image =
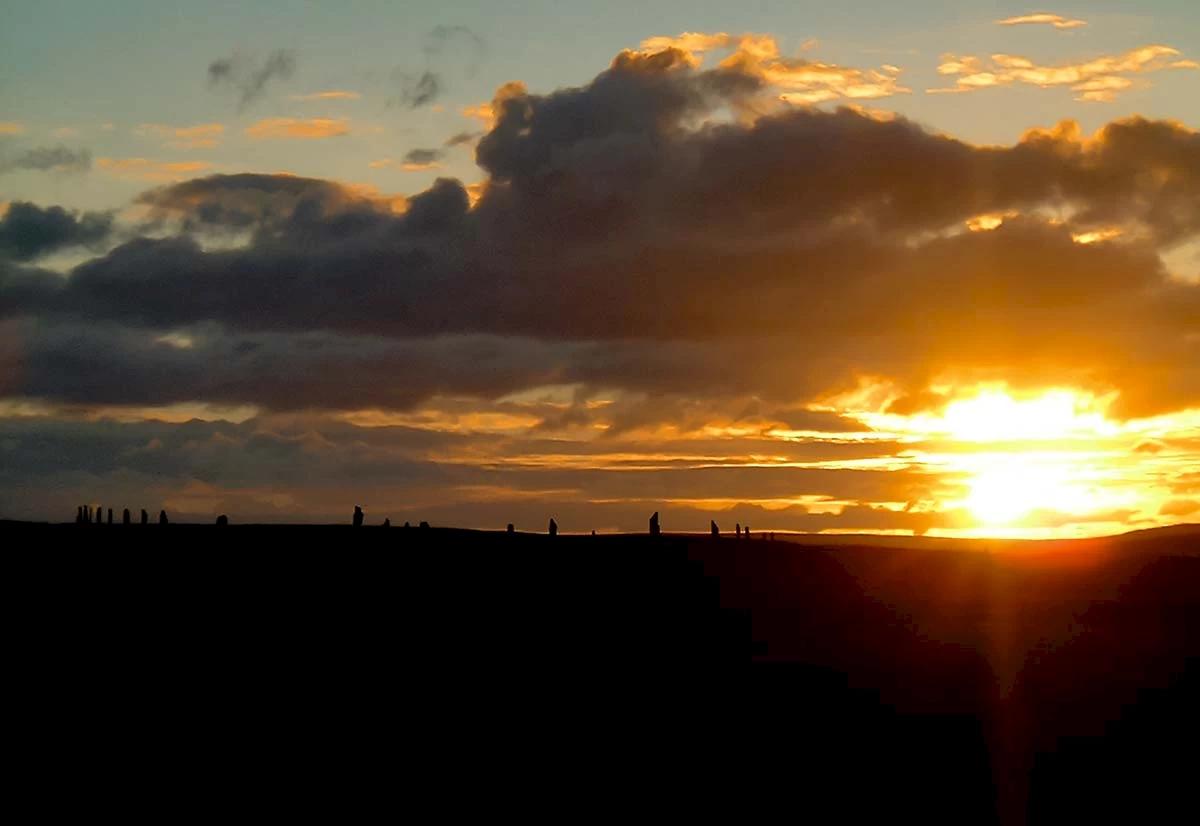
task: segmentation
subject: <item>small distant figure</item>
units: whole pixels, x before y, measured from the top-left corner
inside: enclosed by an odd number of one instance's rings
[[[112,526],[113,522],[113,509],[108,507],[107,516],[107,524]]]
[[[81,524],[83,521],[83,507],[78,505],[77,509],[77,513],[75,521],[76,524]]]
[[[513,523],[508,523],[507,525],[506,532],[510,534],[514,533],[515,529]]]
[[[125,508],[123,511],[123,525],[129,525],[131,522],[131,515],[129,509]]]
[[[651,536],[659,536],[660,534],[659,512],[656,511],[651,517],[649,521],[649,531]]]
[[[384,528],[390,527],[390,518],[385,518],[383,525]]]
[[[714,520],[710,520],[710,527],[711,535],[715,537],[719,536],[719,529],[717,524]]]
[[[750,539],[750,529],[748,525],[747,525],[744,530],[744,535],[746,539]]]
[[[557,535],[558,527],[556,522],[552,517],[549,522],[549,535],[553,537]]]
[[[596,532],[595,529],[592,529],[591,532],[591,536],[596,536]]]
[[[226,515],[222,514],[217,517],[216,522],[216,526],[228,526],[228,519]]]
[[[159,518],[159,525],[168,525],[168,518],[165,509],[160,511]]]
[[[735,523],[735,536],[740,538],[742,533],[740,523]]]
[[[146,510],[142,508],[140,516],[140,524],[144,525],[148,525],[148,514]]]
[[[429,529],[430,527],[429,523],[426,521],[421,521],[419,524],[419,529]]]
[[[353,519],[353,527],[359,527],[363,525],[364,514],[360,506],[355,505]]]
[[[403,527],[406,529],[410,528],[410,523],[407,521],[406,520]]]

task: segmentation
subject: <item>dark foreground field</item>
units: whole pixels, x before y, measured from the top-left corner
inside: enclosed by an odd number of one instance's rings
[[[924,823],[1042,823],[1161,819],[1194,803],[1200,684],[1200,533],[1187,527],[1102,541],[1013,547],[819,545],[703,537],[556,537],[374,527],[35,526],[0,523],[6,617],[9,752],[18,760],[9,782],[36,801],[43,818],[81,811],[130,819],[303,816],[344,821],[383,817],[567,819],[713,816],[741,820],[917,820]]]

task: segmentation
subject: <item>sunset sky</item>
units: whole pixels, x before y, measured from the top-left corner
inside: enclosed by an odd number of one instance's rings
[[[643,530],[656,509],[667,532],[734,529],[1040,537],[1106,534],[1200,519],[1200,6],[1192,0],[1081,3],[1047,8],[1011,3],[621,2],[72,2],[45,0],[0,9],[0,518],[72,520],[77,505],[169,511],[173,521],[347,522],[356,503],[368,521],[543,530],[552,515],[564,532]]]

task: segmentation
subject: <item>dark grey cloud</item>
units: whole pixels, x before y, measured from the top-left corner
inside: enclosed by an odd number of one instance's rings
[[[446,139],[443,145],[446,147],[469,146],[475,143],[485,133],[464,131],[455,134]]]
[[[438,161],[444,157],[444,151],[437,149],[416,148],[409,151],[403,156],[403,163],[426,165]]]
[[[260,64],[248,55],[237,53],[230,57],[213,60],[207,68],[208,84],[213,87],[226,87],[234,89],[238,95],[238,110],[242,111],[264,94],[268,84],[274,80],[288,80],[295,71],[295,53],[287,48],[271,52]]]
[[[538,96],[508,84],[493,102],[497,123],[476,149],[488,183],[473,209],[461,183],[443,178],[400,213],[332,183],[266,175],[218,176],[152,192],[143,201],[183,222],[182,235],[135,240],[77,268],[66,281],[25,280],[24,301],[53,317],[117,323],[150,331],[212,322],[236,336],[314,334],[394,340],[477,336],[544,342],[555,374],[585,385],[625,390],[803,401],[823,392],[854,389],[860,376],[890,378],[910,392],[906,410],[938,402],[922,392],[936,375],[1120,389],[1123,414],[1168,410],[1200,400],[1200,342],[1192,335],[1200,309],[1200,287],[1169,277],[1157,249],[1200,230],[1200,137],[1179,125],[1135,118],[1110,124],[1093,140],[1079,143],[1068,130],[1034,132],[1010,147],[975,147],[899,118],[884,120],[853,110],[796,109],[743,122],[703,123],[762,95],[762,79],[735,68],[695,70],[683,52],[668,50],[650,55],[624,53],[588,85]],[[237,249],[205,249],[192,233],[249,231],[250,244]],[[1128,238],[1082,246],[1071,236],[1113,223],[1131,228]],[[1024,211],[992,232],[965,232],[964,222],[974,215]],[[1074,209],[1059,226],[1038,219],[1035,209]]]
[[[86,149],[71,149],[61,145],[54,147],[41,147],[27,150],[13,157],[0,156],[0,173],[24,170],[41,171],[80,172],[88,171],[91,167],[91,152]]]
[[[110,239],[113,228],[113,215],[107,212],[69,212],[61,207],[42,208],[32,203],[19,201],[11,203],[0,220],[0,257],[7,257],[17,261],[25,261],[66,248],[79,246],[95,248]]]

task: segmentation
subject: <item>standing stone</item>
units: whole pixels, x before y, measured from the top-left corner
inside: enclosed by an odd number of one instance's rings
[[[745,526],[744,532],[745,538],[749,539],[750,537],[750,531],[749,526]]]
[[[735,534],[737,537],[741,537],[741,528],[740,523],[736,523],[735,526]]]
[[[410,524],[409,521],[405,521],[404,525],[403,527],[407,529],[410,528]]]
[[[557,535],[558,527],[556,522],[552,517],[549,522],[549,535],[553,537]]]
[[[512,523],[508,523],[507,525],[506,532],[510,534],[514,533],[514,524]]]
[[[659,512],[656,511],[651,517],[649,521],[649,529],[650,535],[655,536],[660,535],[660,531]]]
[[[159,525],[168,525],[168,520],[167,515],[164,508],[164,510],[160,510],[159,519]]]
[[[591,536],[596,536],[596,532],[595,529],[592,529],[591,534]]]
[[[83,507],[78,505],[77,510],[77,515],[75,521],[76,524],[81,524],[83,521]]]
[[[107,524],[112,526],[113,522],[113,509],[108,507],[107,516]]]
[[[390,527],[390,518],[385,518],[385,520],[383,524],[383,527]]]
[[[429,529],[430,527],[429,523],[426,521],[421,521],[419,524],[419,529]]]
[[[123,525],[129,525],[131,522],[131,515],[129,509],[125,508],[123,511]]]
[[[103,507],[97,507],[95,511],[95,518],[94,520],[95,524],[103,524],[103,515],[104,511]]]
[[[719,529],[717,524],[714,520],[710,520],[710,527],[711,535],[715,537],[719,535]]]
[[[140,515],[140,524],[144,525],[148,524],[148,513],[142,508]]]
[[[228,519],[226,515],[222,514],[217,517],[216,524],[218,526],[228,526]]]
[[[364,514],[360,506],[354,506],[353,523],[353,527],[359,527],[363,525]]]

